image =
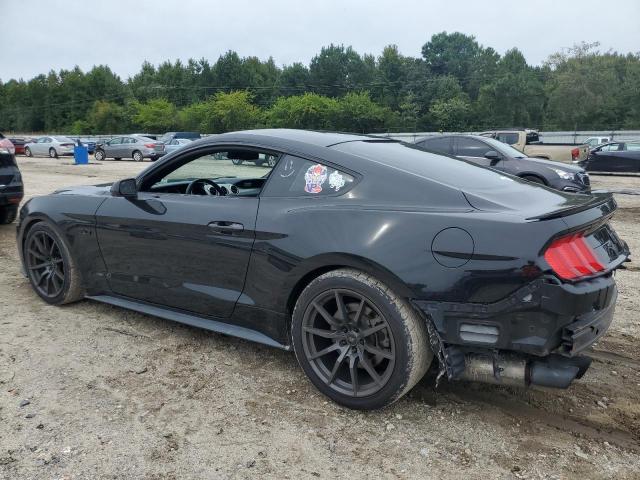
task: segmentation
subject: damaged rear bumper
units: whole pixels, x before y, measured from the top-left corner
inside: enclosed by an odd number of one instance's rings
[[[614,314],[617,291],[613,274],[574,284],[561,283],[553,277],[541,277],[498,302],[486,304],[414,301],[414,305],[424,313],[432,327],[431,342],[432,348],[437,349],[442,371],[451,379],[460,379],[525,386],[533,384],[566,389],[573,379],[581,377],[590,365],[591,358],[578,355],[605,333],[611,324]]]

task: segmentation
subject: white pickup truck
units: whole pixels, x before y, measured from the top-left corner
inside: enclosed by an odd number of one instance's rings
[[[587,159],[589,152],[589,146],[585,144],[561,143],[545,143],[541,142],[537,131],[528,129],[514,130],[508,130],[499,130],[482,132],[480,135],[494,138],[519,150],[529,157],[535,158],[539,158],[567,163],[577,162]]]

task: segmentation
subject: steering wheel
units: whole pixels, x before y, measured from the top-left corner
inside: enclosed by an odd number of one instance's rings
[[[221,196],[225,195],[224,191],[218,184],[211,180],[206,178],[201,178],[193,180],[189,183],[186,189],[186,194],[206,195],[217,196]],[[199,186],[199,191],[196,190],[196,186]],[[206,188],[206,184],[207,185],[213,188]]]

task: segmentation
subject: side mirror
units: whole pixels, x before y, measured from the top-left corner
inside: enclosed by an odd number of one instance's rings
[[[122,179],[124,180],[117,181],[113,184],[111,188],[111,192],[112,196],[119,196],[127,198],[136,198],[138,193],[137,188],[136,181],[134,178]]]
[[[494,150],[489,150],[491,151],[486,152],[484,156],[486,158],[490,160],[494,163],[499,161],[503,158],[502,157],[498,152]]]

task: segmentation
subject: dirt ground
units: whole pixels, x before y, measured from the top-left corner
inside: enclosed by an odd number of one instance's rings
[[[636,261],[617,273],[620,292],[615,319],[607,335],[591,350],[595,360],[585,377],[567,390],[519,389],[461,383],[440,385],[437,391],[425,380],[397,404],[380,412],[353,412],[326,401],[303,376],[293,354],[89,301],[61,307],[49,306],[39,299],[19,272],[14,225],[0,226],[0,479],[105,478],[375,478],[444,478],[448,479],[547,478],[640,478],[640,268]],[[28,196],[47,193],[61,186],[104,182],[133,175],[149,164],[115,161],[76,167],[68,160],[18,158]],[[635,253],[640,250],[640,195],[616,194],[621,208],[614,218],[613,225]],[[594,188],[640,191],[640,177],[598,177],[593,178]]]

